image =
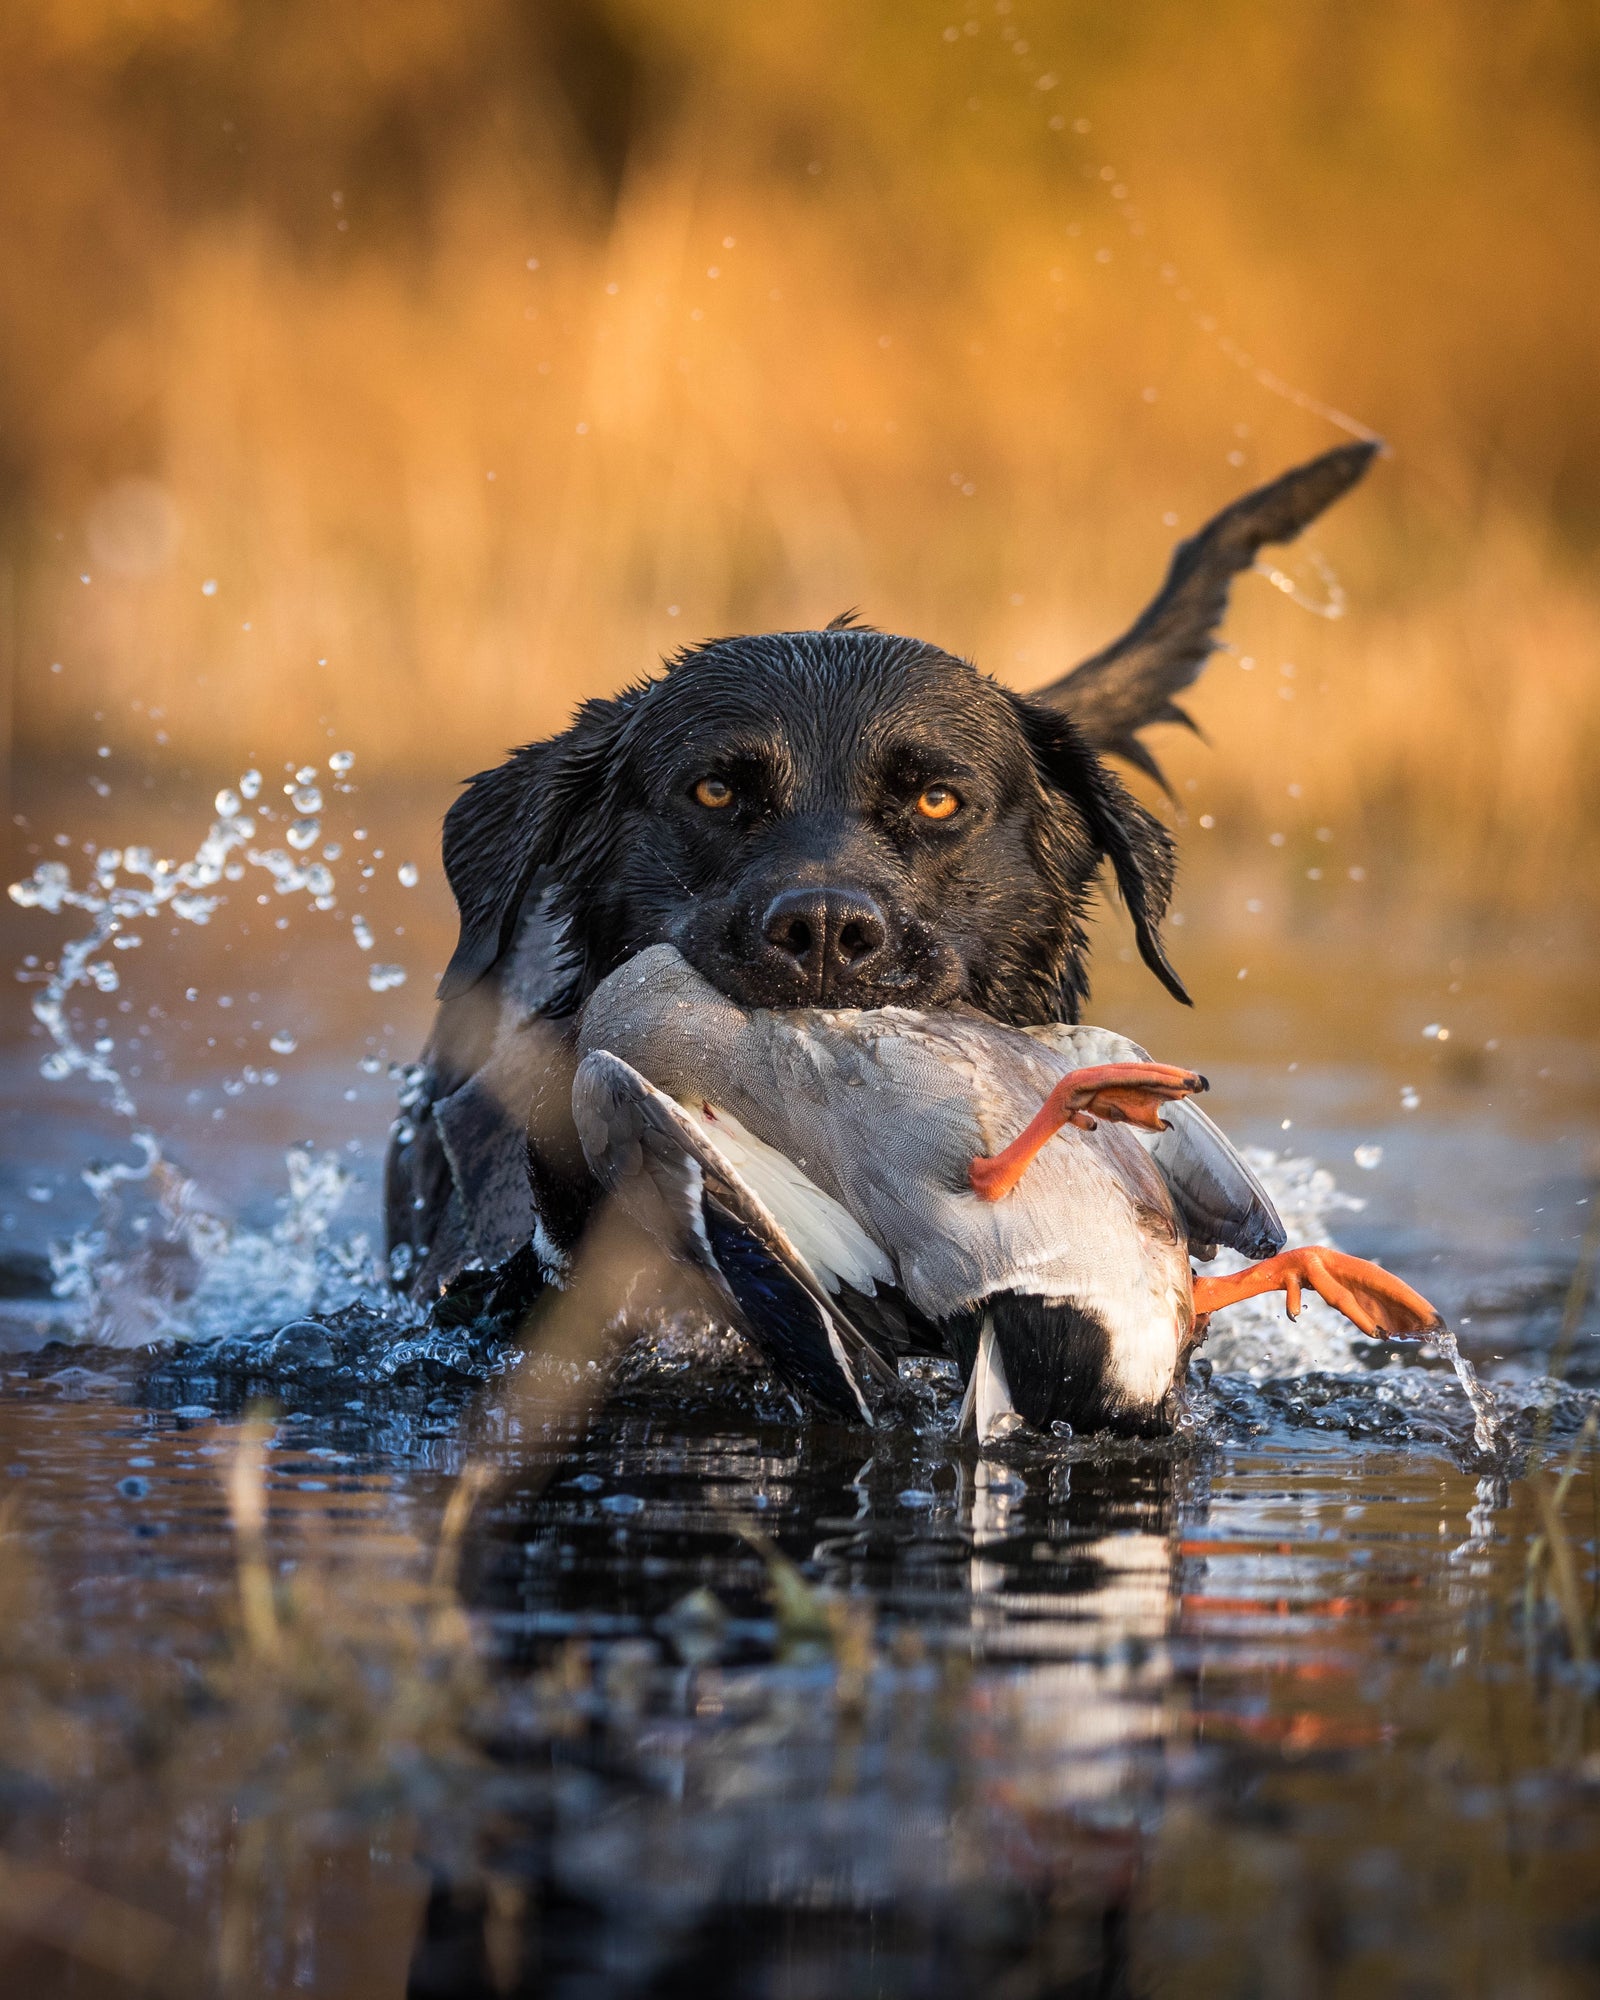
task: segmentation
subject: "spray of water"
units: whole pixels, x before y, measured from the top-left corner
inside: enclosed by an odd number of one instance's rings
[[[1357,1333],[1348,1321],[1308,1290],[1298,1320],[1288,1320],[1280,1295],[1264,1295],[1228,1309],[1213,1321],[1203,1352],[1216,1371],[1257,1381],[1312,1372],[1359,1375],[1367,1371]],[[1338,1217],[1364,1209],[1364,1201],[1339,1189],[1332,1174],[1310,1157],[1283,1156],[1266,1149],[1250,1149],[1245,1157],[1272,1197],[1286,1228],[1288,1247],[1334,1244]],[[1245,1268],[1247,1258],[1225,1249],[1204,1270],[1220,1275]]]
[[[142,945],[145,932],[158,917],[207,926],[235,884],[257,870],[280,899],[302,898],[320,912],[336,912],[335,844],[313,852],[321,836],[323,774],[307,764],[284,787],[294,816],[278,846],[259,837],[281,815],[261,798],[262,774],[252,769],[217,794],[211,827],[187,860],[158,857],[148,846],[103,847],[80,883],[62,860],[44,861],[8,891],[17,905],[50,913],[82,912],[88,927],[64,946],[33,1000],[33,1014],[50,1041],[40,1072],[51,1083],[81,1077],[104,1088],[106,1107],[129,1124],[133,1159],[92,1166],[82,1175],[98,1206],[95,1223],[50,1250],[63,1326],[84,1340],[127,1347],[221,1336],[247,1319],[260,1326],[361,1301],[391,1314],[404,1311],[381,1287],[381,1275],[364,1236],[335,1237],[330,1226],[351,1179],[334,1156],[291,1150],[280,1221],[268,1231],[249,1229],[228,1220],[165,1154],[157,1136],[143,1124],[110,1036],[89,1039],[75,1014],[78,995],[113,995],[123,983],[118,957]],[[348,792],[353,756],[339,751],[327,760],[333,787]],[[276,1053],[293,1052],[293,1038],[281,1033],[272,1040]]]
[[[1479,1452],[1486,1457],[1501,1460],[1508,1454],[1509,1443],[1497,1404],[1478,1376],[1470,1360],[1461,1350],[1456,1334],[1448,1328],[1441,1328],[1433,1337],[1436,1345],[1449,1361],[1472,1410],[1474,1419],[1474,1442]]]
[[[1220,1391],[1251,1397],[1260,1385],[1288,1386],[1263,1406],[1270,1417],[1341,1426],[1354,1413],[1364,1422],[1408,1435],[1456,1435],[1459,1422],[1440,1393],[1439,1376],[1419,1368],[1390,1367],[1374,1379],[1370,1346],[1348,1321],[1307,1289],[1298,1319],[1289,1320],[1281,1296],[1265,1295],[1229,1309],[1214,1320],[1203,1349]],[[1279,1208],[1290,1246],[1335,1245],[1338,1218],[1365,1208],[1364,1201],[1341,1190],[1330,1173],[1309,1157],[1287,1157],[1253,1148],[1246,1157]],[[1473,1443],[1481,1457],[1503,1463],[1511,1447],[1493,1391],[1482,1383],[1449,1328],[1427,1335],[1427,1343],[1450,1364],[1473,1417]],[[1306,1403],[1291,1387],[1315,1377],[1346,1378],[1352,1393],[1331,1395],[1318,1407]],[[1218,1274],[1243,1268],[1246,1259],[1224,1250],[1207,1269]]]

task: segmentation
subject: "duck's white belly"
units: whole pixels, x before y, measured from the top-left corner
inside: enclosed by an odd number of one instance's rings
[[[1110,1377],[1128,1400],[1144,1407],[1161,1401],[1170,1387],[1192,1323],[1192,1280],[1187,1257],[1176,1244],[1167,1255],[1157,1254],[1158,1247],[1145,1241],[1140,1250],[1130,1246],[1120,1262],[1109,1257],[1075,1276],[1069,1285],[1044,1295],[1065,1298],[1098,1317],[1110,1335]]]

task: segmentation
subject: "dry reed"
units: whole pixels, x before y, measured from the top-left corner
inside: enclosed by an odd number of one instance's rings
[[[1387,434],[1396,453],[1315,537],[1348,592],[1350,616],[1326,622],[1253,581],[1241,589],[1233,638],[1196,704],[1217,749],[1171,752],[1208,805],[1252,824],[1282,816],[1291,783],[1316,819],[1338,815],[1526,887],[1588,879],[1588,803],[1600,774],[1600,603],[1587,562],[1600,509],[1600,429],[1588,391],[1595,276],[1570,249],[1600,222],[1593,109],[1577,84],[1596,54],[1594,23],[1553,5],[1521,9],[1514,33],[1460,0],[1431,10],[1156,6],[1111,31],[1095,9],[1008,1],[971,16],[818,0],[779,26],[754,9],[582,0],[521,17],[503,0],[403,0],[347,22],[244,0],[26,0],[0,29],[9,275],[0,301],[11,497],[0,539],[18,749],[149,749],[157,733],[188,761],[295,752],[324,729],[389,767],[459,774],[705,632],[818,623],[845,606],[946,643],[1018,686],[1042,681],[1116,630],[1158,578],[1171,540],[1238,488],[1335,439],[1323,400]],[[1310,554],[1284,565],[1311,598],[1326,588]]]

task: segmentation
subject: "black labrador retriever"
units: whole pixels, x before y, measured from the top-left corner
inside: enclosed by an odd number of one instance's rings
[[[1110,753],[1162,779],[1136,732],[1155,722],[1192,723],[1172,697],[1196,678],[1215,645],[1231,582],[1265,545],[1289,541],[1363,475],[1378,445],[1358,442],[1335,449],[1243,497],[1177,548],[1161,591],[1125,635],[1045,689],[1020,697],[939,648],[839,618],[825,630],[722,639],[680,653],[661,677],[581,707],[570,729],[471,779],[444,821],[444,864],[460,913],[460,939],[440,988],[441,1010],[392,1135],[385,1186],[392,1271],[419,1298],[435,1298],[465,1271],[507,1271],[507,1304],[564,1269],[596,1195],[570,1121],[571,1019],[598,982],[633,953],[667,940],[717,986],[747,1006],[940,1007],[965,1001],[1015,1025],[1076,1019],[1087,992],[1087,907],[1098,872],[1109,862],[1147,965],[1177,999],[1188,999],[1160,937],[1174,874],[1173,839],[1102,761]]]

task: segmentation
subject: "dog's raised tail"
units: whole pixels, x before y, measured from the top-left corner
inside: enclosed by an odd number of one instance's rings
[[[1176,548],[1162,589],[1123,635],[1030,698],[1064,710],[1096,751],[1118,755],[1166,787],[1166,779],[1137,732],[1154,723],[1196,724],[1172,697],[1194,682],[1216,647],[1233,577],[1252,567],[1261,547],[1290,541],[1362,478],[1383,445],[1373,438],[1336,447],[1239,498]]]

